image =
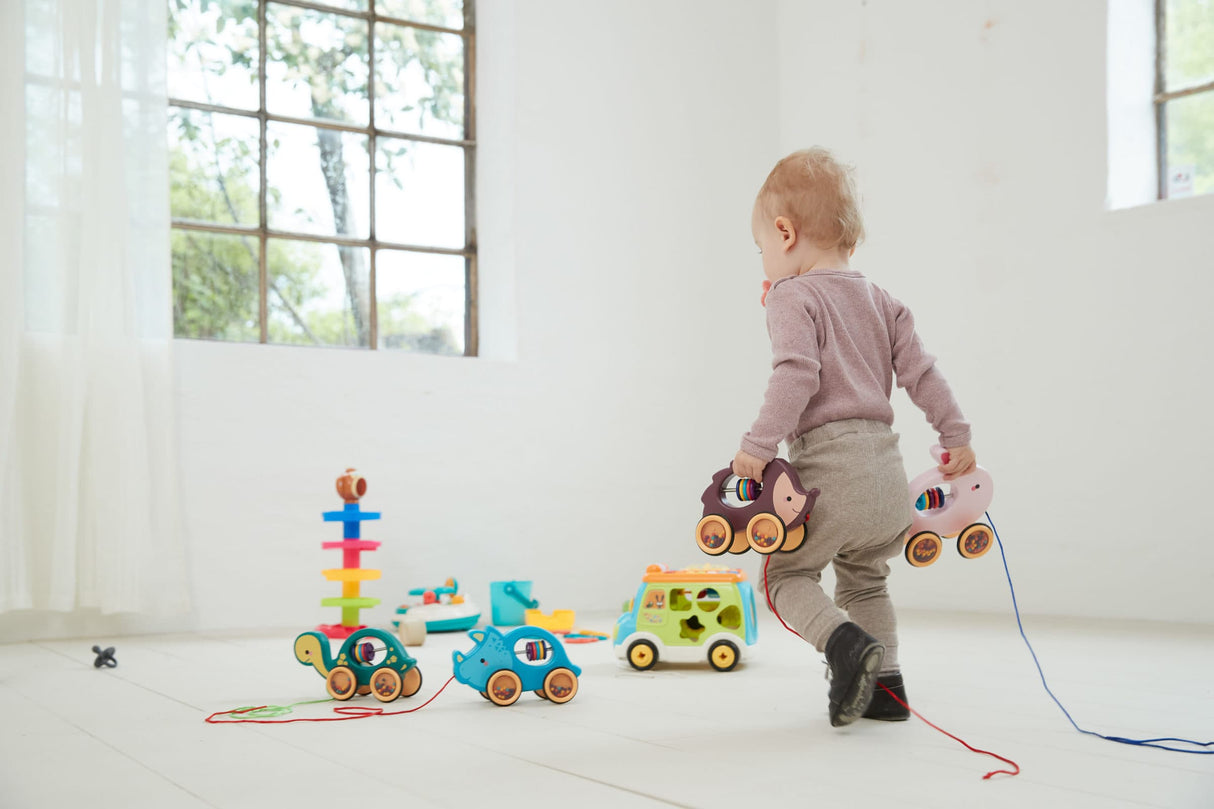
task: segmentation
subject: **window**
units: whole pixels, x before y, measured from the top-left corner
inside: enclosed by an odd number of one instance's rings
[[[168,80],[174,322],[178,338],[392,349],[472,356],[477,351],[475,206],[474,0],[170,0]]]
[[[1156,0],[1157,39],[1154,101],[1156,117],[1159,199],[1214,192],[1214,0]]]

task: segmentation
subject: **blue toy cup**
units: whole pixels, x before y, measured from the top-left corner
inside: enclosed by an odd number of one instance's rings
[[[519,626],[525,623],[525,609],[537,609],[539,602],[530,598],[532,581],[500,581],[490,583],[492,622],[494,626]]]

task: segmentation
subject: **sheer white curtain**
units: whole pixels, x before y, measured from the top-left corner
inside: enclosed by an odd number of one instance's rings
[[[158,0],[5,0],[0,3],[0,207],[3,251],[0,268],[0,612],[22,609],[174,614],[188,606],[182,537],[179,529],[172,407],[170,268],[165,84],[166,4]]]

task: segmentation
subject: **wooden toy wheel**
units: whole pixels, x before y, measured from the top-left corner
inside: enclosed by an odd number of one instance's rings
[[[490,701],[501,706],[509,706],[518,700],[523,690],[521,680],[514,672],[507,669],[503,669],[496,672],[490,676],[487,685],[487,695]]]
[[[578,679],[571,669],[565,668],[555,668],[545,676],[543,687],[544,695],[551,701],[558,704],[563,704],[573,699],[578,690]]]
[[[905,557],[912,566],[919,567],[925,567],[933,563],[938,559],[942,549],[942,542],[940,536],[930,531],[915,534],[908,542],[905,548]]]
[[[418,666],[413,666],[402,675],[402,686],[401,697],[410,697],[417,693],[420,689],[422,684],[422,675]]]
[[[731,642],[724,640],[719,640],[711,645],[708,652],[708,661],[715,670],[723,672],[731,671],[737,664],[739,660],[738,648]]]
[[[344,666],[337,666],[330,670],[326,678],[326,691],[336,700],[343,701],[351,699],[358,691],[358,684],[356,676],[351,668]]]
[[[633,668],[640,671],[645,671],[653,668],[658,658],[656,647],[651,642],[644,640],[637,640],[628,647],[627,657],[628,661]]]
[[[750,548],[761,554],[769,554],[780,549],[784,542],[786,534],[785,524],[777,516],[766,512],[755,515],[748,524],[747,531],[747,538]]]
[[[977,523],[969,526],[958,536],[957,549],[961,556],[968,559],[975,559],[985,554],[991,547],[993,543],[993,537],[989,525]]]
[[[785,540],[780,550],[784,552],[790,552],[796,550],[803,543],[806,533],[806,525],[803,523],[795,528],[788,530]]]
[[[696,526],[695,537],[697,545],[704,553],[715,556],[723,554],[729,550],[733,541],[733,530],[728,521],[720,515],[712,514],[703,517]]]
[[[375,670],[371,678],[372,693],[380,702],[391,702],[401,696],[403,682],[400,674],[394,669],[387,667],[382,667]]]

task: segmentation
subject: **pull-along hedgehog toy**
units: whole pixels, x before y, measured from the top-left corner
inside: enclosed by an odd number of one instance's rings
[[[767,464],[762,481],[734,476],[730,467],[717,471],[702,496],[703,515],[695,529],[696,543],[703,552],[715,556],[728,552],[739,554],[751,549],[764,555],[779,551],[794,551],[804,540],[805,526],[820,492],[817,488],[805,491],[793,466],[783,459],[776,459]]]
[[[904,552],[908,562],[915,567],[926,567],[939,558],[943,545],[941,538],[957,537],[957,549],[962,558],[975,559],[986,553],[993,544],[993,532],[989,525],[978,521],[993,500],[993,480],[989,471],[979,465],[969,473],[947,482],[938,468],[934,467],[917,476],[909,485],[911,503],[914,513]],[[930,449],[932,457],[939,463],[947,463],[948,452],[937,444]]]

